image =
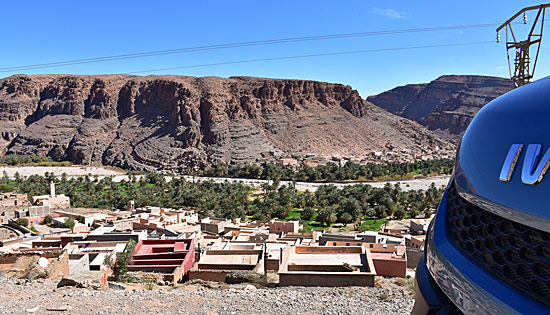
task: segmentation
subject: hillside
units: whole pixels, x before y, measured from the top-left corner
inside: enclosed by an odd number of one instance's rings
[[[350,86],[312,81],[242,77],[222,78],[212,77],[103,75],[98,76],[50,75],[17,75],[0,80],[0,154],[10,153],[47,155],[56,160],[66,159],[78,164],[100,164],[132,169],[180,169],[184,167],[200,167],[216,162],[237,163],[271,161],[273,151],[281,151],[288,154],[347,155],[365,156],[373,151],[411,149],[413,153],[450,145],[414,122],[395,116],[363,100]]]
[[[116,314],[172,314],[184,312],[188,314],[286,314],[290,312],[294,314],[410,314],[414,303],[414,291],[409,283],[401,278],[376,277],[376,287],[257,287],[251,284],[229,284],[193,280],[175,287],[152,285],[152,289],[148,289],[144,284],[125,283],[126,289],[110,289],[106,291],[91,288],[57,287],[58,279],[42,279],[34,281],[16,279],[0,275],[0,298],[4,301],[0,305],[0,313],[5,314]]]
[[[432,130],[436,130],[442,133],[449,133],[453,139],[457,140],[466,128],[475,114],[486,104],[497,97],[514,88],[511,80],[497,77],[466,75],[444,75],[429,83],[421,84],[412,84],[401,86],[374,96],[367,97],[368,101],[397,115],[414,120]]]

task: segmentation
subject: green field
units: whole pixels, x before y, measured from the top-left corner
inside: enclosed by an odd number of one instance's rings
[[[387,222],[387,219],[370,219],[366,220],[361,224],[360,229],[362,231],[379,231],[382,225],[386,222]]]
[[[314,229],[324,229],[328,227],[316,221],[317,217],[316,215],[314,216],[309,220],[305,220],[301,219],[301,210],[297,208],[294,208],[285,219],[287,221],[297,217],[303,222],[304,230],[307,232],[311,232],[313,228]]]

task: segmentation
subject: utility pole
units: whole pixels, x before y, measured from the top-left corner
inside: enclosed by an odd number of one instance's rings
[[[527,84],[533,77],[539,54],[542,37],[544,22],[545,8],[550,7],[550,3],[527,7],[522,9],[496,29],[497,35],[497,43],[500,39],[499,31],[506,27],[506,45],[510,77],[514,82],[517,87]],[[526,40],[519,40],[517,39],[512,26],[514,20],[523,13],[523,23],[527,25],[527,18],[526,11],[538,10],[536,17]],[[510,50],[515,48],[514,71],[512,75],[510,60]],[[533,64],[531,61],[529,50],[532,45],[537,45],[536,53]],[[538,33],[534,33],[538,23],[540,26],[540,30]],[[507,35],[511,33],[511,38]]]

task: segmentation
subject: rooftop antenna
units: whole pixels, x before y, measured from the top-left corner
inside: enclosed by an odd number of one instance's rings
[[[550,4],[542,4],[534,6],[526,7],[522,9],[496,29],[497,35],[497,43],[500,39],[499,31],[505,27],[506,27],[506,45],[510,77],[513,81],[516,87],[517,87],[527,84],[533,78],[539,54],[543,31],[545,10]],[[523,24],[527,24],[527,18],[526,11],[538,10],[537,14],[530,31],[526,40],[521,41],[517,39],[512,27],[512,22],[523,13]],[[532,45],[537,45],[536,55],[532,64],[530,59],[529,50]],[[510,59],[510,50],[515,48],[514,71],[512,75]],[[540,25],[540,29],[539,33],[534,33],[538,23]],[[511,33],[511,39],[510,41],[508,34]]]

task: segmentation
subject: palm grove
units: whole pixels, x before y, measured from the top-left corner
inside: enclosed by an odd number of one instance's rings
[[[430,176],[444,174],[450,174],[454,166],[454,160],[450,159],[437,159],[433,160],[410,162],[398,162],[376,163],[361,164],[347,163],[343,165],[331,162],[316,167],[312,167],[302,164],[296,169],[290,166],[282,166],[278,164],[266,163],[259,165],[251,164],[229,165],[221,163],[205,169],[197,174],[203,176],[260,179],[272,179],[276,178],[289,181],[306,181],[310,182],[327,181],[348,181],[402,179],[410,179],[418,175]]]
[[[26,193],[30,196],[48,194],[50,181],[56,182],[56,190],[70,197],[72,206],[77,207],[111,209],[128,209],[130,200],[134,200],[136,207],[153,206],[176,208],[195,207],[201,215],[231,218],[253,219],[265,222],[273,218],[285,219],[299,219],[305,223],[314,222],[322,227],[329,226],[333,223],[358,223],[367,219],[402,218],[406,217],[429,216],[437,206],[443,191],[433,185],[428,190],[403,190],[399,184],[387,184],[382,188],[376,188],[366,184],[349,185],[342,188],[329,184],[319,186],[316,192],[297,191],[292,184],[280,185],[280,180],[266,181],[259,190],[239,183],[206,181],[192,182],[180,177],[173,177],[171,181],[166,181],[164,175],[152,173],[137,177],[131,174],[128,179],[117,183],[110,177],[101,178],[86,176],[69,179],[66,175],[57,178],[48,172],[45,176],[34,175],[24,178],[16,174],[15,179],[8,179],[6,175],[0,178],[0,186],[3,191],[14,191]]]

